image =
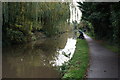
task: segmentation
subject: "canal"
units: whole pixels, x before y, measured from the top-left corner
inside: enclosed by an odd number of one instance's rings
[[[37,40],[23,45],[16,45],[5,48],[3,48],[3,56],[2,54],[3,61],[2,59],[3,63],[2,74],[3,78],[59,78],[61,77],[60,73],[58,69],[59,66],[63,66],[61,65],[66,62],[70,59],[71,59],[74,53],[76,46],[75,47],[76,41],[76,36],[74,32],[70,31],[71,32],[68,32],[51,37],[48,37]]]

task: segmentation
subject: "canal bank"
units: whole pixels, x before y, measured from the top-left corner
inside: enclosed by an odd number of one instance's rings
[[[89,48],[87,43],[86,40],[81,39],[77,39],[76,48],[75,52],[71,60],[63,65],[62,68],[61,72],[64,74],[63,77],[63,78],[72,79],[80,79],[84,78],[88,67],[89,59],[89,53],[88,55]]]

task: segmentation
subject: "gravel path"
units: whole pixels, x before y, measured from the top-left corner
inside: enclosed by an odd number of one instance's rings
[[[114,53],[105,48],[97,43],[88,36],[84,34],[86,40],[87,40],[90,50],[90,66],[87,73],[87,78],[118,78],[118,67],[119,69],[118,64],[118,58],[117,53]]]

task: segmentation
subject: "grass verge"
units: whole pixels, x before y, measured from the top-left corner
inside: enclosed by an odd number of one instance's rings
[[[95,39],[95,36],[91,34],[93,33],[88,32],[86,34],[91,37],[91,38],[95,40],[100,44],[111,51],[119,54],[120,56],[120,50],[118,46],[110,43],[108,40],[108,42],[103,40],[99,40]]]
[[[82,80],[80,79],[84,78],[84,76],[86,72],[88,65],[89,60],[89,56],[88,52],[89,50],[88,45],[86,41],[87,40],[83,40],[79,39],[77,41],[76,48],[75,52],[72,58],[67,65],[63,65],[63,69],[62,67],[64,74],[63,79],[74,80]]]
[[[120,56],[120,51],[118,46],[116,46],[104,41],[97,40],[97,42],[101,44],[101,45],[105,47],[111,51],[117,53],[119,53]]]

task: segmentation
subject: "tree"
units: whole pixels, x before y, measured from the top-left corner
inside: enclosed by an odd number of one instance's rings
[[[3,12],[2,16],[3,14],[3,37],[4,35],[3,39],[10,42],[11,43],[21,43],[31,41],[31,40],[33,36],[34,32],[42,29],[46,35],[47,36],[51,36],[56,34],[60,31],[61,27],[65,28],[63,27],[65,26],[60,26],[61,21],[63,24],[64,25],[67,20],[69,17],[69,3],[62,3],[58,2],[56,3],[50,2],[52,3],[35,2],[3,2],[3,7],[2,7]]]
[[[111,41],[115,44],[116,44],[120,43],[117,41],[120,40],[120,37],[118,35],[120,30],[119,29],[119,25],[118,25],[120,22],[120,15],[119,17],[120,11],[120,3],[96,3],[84,2],[86,3],[81,4],[83,3],[79,3],[80,6],[79,7],[83,14],[82,16],[82,20],[84,20],[88,21],[93,25],[95,37],[98,39],[107,40],[111,42]]]

